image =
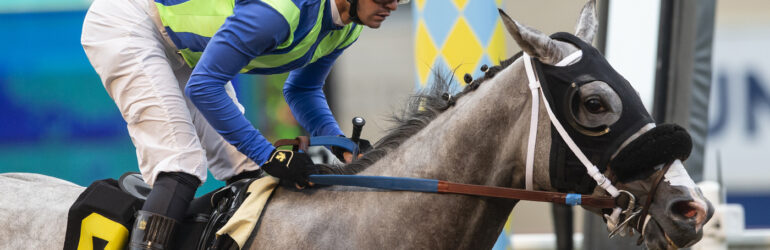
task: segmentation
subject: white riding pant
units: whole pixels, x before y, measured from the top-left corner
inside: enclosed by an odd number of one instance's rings
[[[145,181],[151,186],[160,172],[184,172],[198,177],[202,184],[206,179],[207,167],[216,179],[225,180],[243,171],[259,169],[259,165],[255,163],[222,138],[209,124],[183,92],[192,70],[183,60],[163,29],[157,25],[160,21],[153,0],[94,0],[84,20],[81,42],[88,57],[101,79],[106,90],[117,106],[127,124],[128,131],[135,147],[140,170]],[[227,93],[243,113],[244,109],[238,102],[232,85],[228,82],[226,86]]]

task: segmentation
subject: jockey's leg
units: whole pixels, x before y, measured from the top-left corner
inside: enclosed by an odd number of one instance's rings
[[[155,24],[146,12],[152,7],[150,1],[138,0],[114,1],[98,0],[93,3],[84,22],[82,42],[87,55],[101,79],[107,92],[114,101],[127,124],[127,129],[136,149],[138,163],[144,180],[152,186],[158,174],[162,172],[181,172],[190,174],[205,182],[207,162],[206,154],[197,135],[192,119],[192,111],[188,108],[181,84],[185,83],[191,70],[176,53],[174,47],[165,41]]]
[[[164,38],[149,13],[154,9],[149,0],[128,0],[122,1],[96,0],[92,5],[85,19],[81,41],[88,57],[102,81],[106,90],[115,102],[127,124],[128,131],[135,146],[140,170],[145,181],[151,185],[158,184],[158,188],[151,192],[145,205],[149,211],[141,212],[139,217],[151,220],[137,220],[134,231],[168,232],[164,225],[171,224],[173,229],[173,220],[181,220],[178,211],[183,214],[199,183],[206,180],[206,156],[197,134],[180,84],[184,84],[178,76],[190,75],[189,68],[174,51],[173,46]],[[154,249],[168,249],[167,245],[157,243],[170,242],[174,232],[163,234],[152,234],[156,238],[138,239],[142,242],[131,242],[131,245],[150,246]],[[160,177],[162,173],[171,173],[168,178]]]
[[[178,172],[164,172],[159,175],[155,183],[142,208],[138,213],[134,226],[132,230],[129,249],[167,249],[175,230],[175,228],[184,218],[187,209],[194,196],[195,191],[200,184],[198,177],[189,174]]]

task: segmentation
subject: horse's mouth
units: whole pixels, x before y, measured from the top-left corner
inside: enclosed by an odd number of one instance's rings
[[[647,248],[651,250],[676,249],[680,249],[669,237],[661,227],[655,219],[650,218],[649,221],[644,229],[644,242]]]
[[[708,202],[702,203],[697,196],[694,201],[690,198],[669,198],[665,206],[665,212],[658,213],[658,216],[651,214],[647,217],[647,221],[643,228],[643,231],[646,245],[651,249],[673,249],[690,247],[699,241],[703,236],[703,226],[710,218],[713,210]],[[674,186],[669,191],[675,193],[679,190],[683,192],[688,190],[682,187]]]
[[[654,218],[650,218],[649,221],[644,229],[644,242],[648,249],[654,250],[659,249],[677,249],[681,248],[690,247],[694,244],[699,241],[701,234],[698,234],[697,239],[678,239],[679,245],[671,238],[672,236],[668,234],[663,230],[661,226]]]

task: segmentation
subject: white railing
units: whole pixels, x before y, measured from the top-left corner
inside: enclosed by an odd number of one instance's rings
[[[733,234],[726,238],[726,246],[719,243],[707,243],[705,238],[691,249],[718,249],[741,250],[766,250],[770,249],[770,229],[747,229],[738,234]],[[510,239],[510,243],[511,249],[518,250],[550,250],[555,249],[556,243],[556,239],[554,234],[515,234]],[[574,250],[582,250],[583,238],[583,234],[573,234]]]
[[[511,249],[516,250],[550,250],[555,249],[556,243],[556,239],[555,234],[515,234],[510,237],[510,243]],[[574,249],[577,250],[582,249],[583,235],[581,234],[574,234],[573,237]]]

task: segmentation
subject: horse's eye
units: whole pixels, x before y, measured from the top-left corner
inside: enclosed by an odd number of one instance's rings
[[[606,111],[606,108],[605,108],[603,103],[596,97],[591,97],[584,101],[584,105],[587,111],[588,111],[592,113],[600,113]]]

